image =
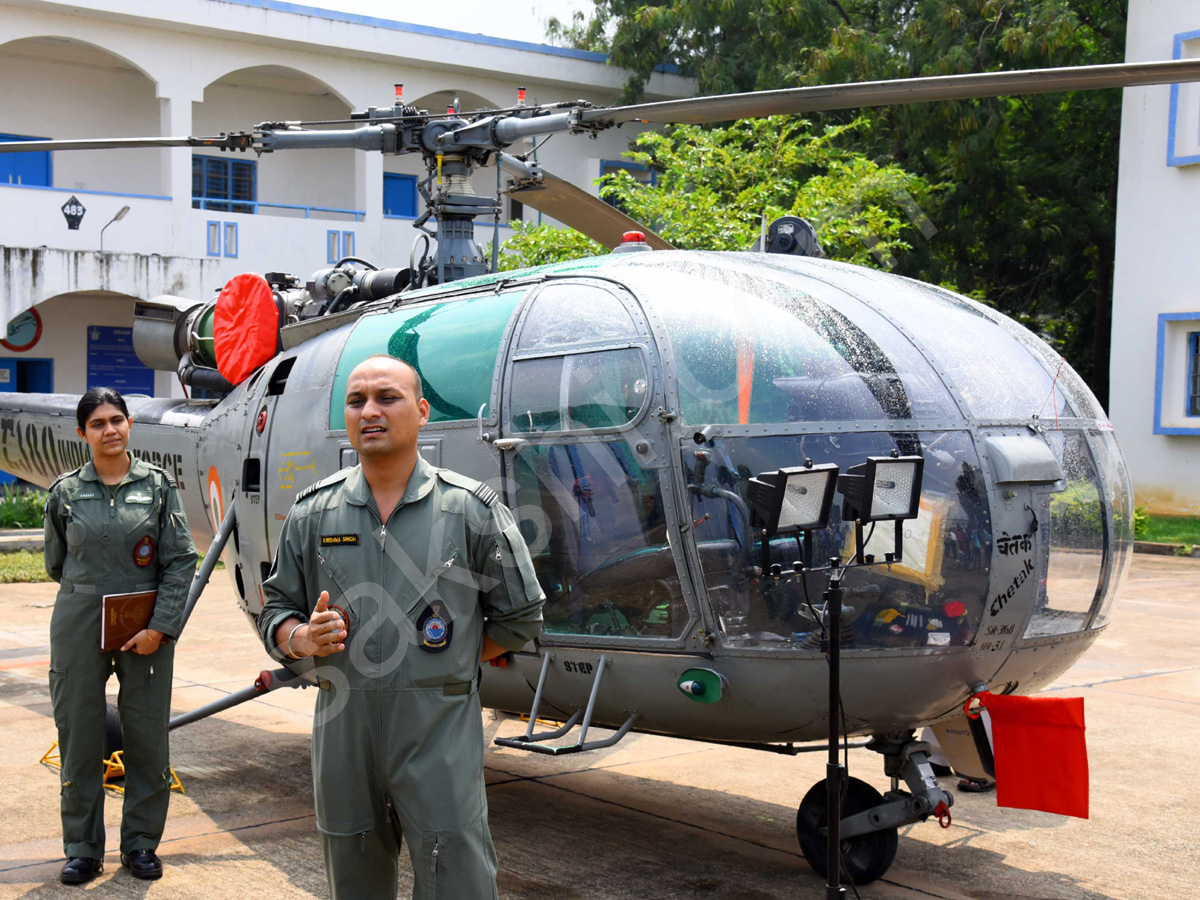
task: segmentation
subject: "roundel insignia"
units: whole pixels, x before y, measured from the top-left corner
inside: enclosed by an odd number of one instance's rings
[[[133,555],[134,561],[137,566],[142,567],[148,566],[153,562],[155,554],[155,542],[151,536],[146,535],[135,545]]]
[[[453,625],[441,601],[436,600],[425,607],[417,621],[417,629],[419,634],[421,650],[434,653],[441,652],[449,646],[453,632]]]

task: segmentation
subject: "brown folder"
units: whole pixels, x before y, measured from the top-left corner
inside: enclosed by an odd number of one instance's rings
[[[136,592],[104,595],[102,599],[101,650],[105,652],[118,651],[129,640],[142,630],[147,628],[152,617],[157,596],[157,591]]]

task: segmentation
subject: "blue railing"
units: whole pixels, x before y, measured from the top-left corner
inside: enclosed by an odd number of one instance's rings
[[[72,194],[84,193],[90,195],[169,201],[171,197],[163,195],[157,195],[121,192],[114,192],[75,188],[66,188],[38,185],[34,185],[4,182],[0,182],[0,187],[9,187],[27,190],[56,192]]]
[[[359,210],[290,204],[261,201],[229,200],[224,199],[192,197],[193,208],[223,212],[255,214],[262,207],[303,211],[306,219],[314,212],[340,214],[354,217],[355,222],[361,221],[366,211]]]

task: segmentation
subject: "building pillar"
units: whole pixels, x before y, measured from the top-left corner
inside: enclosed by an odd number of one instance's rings
[[[173,226],[170,256],[196,256],[192,243],[191,193],[192,149],[185,147],[160,150],[166,161],[162,168],[162,179],[161,194],[171,197]],[[189,136],[192,132],[192,108],[193,98],[183,90],[175,90],[168,96],[160,96],[160,135],[167,137]]]
[[[355,209],[365,210],[365,216],[356,226],[359,256],[377,261],[382,260],[383,250],[382,234],[383,212],[383,154],[376,152],[356,152],[355,157]],[[382,266],[387,262],[376,262]]]

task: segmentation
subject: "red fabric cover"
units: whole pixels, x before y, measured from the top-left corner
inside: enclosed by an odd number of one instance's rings
[[[262,276],[254,273],[243,273],[232,278],[220,292],[213,318],[214,349],[220,374],[233,385],[239,384],[258,368],[276,355],[280,328],[279,315],[270,286]]]
[[[1085,735],[1084,702],[1082,698],[1025,697],[990,695],[984,701],[991,718],[998,806],[1036,810],[1085,818],[1089,818],[1089,772]]]

